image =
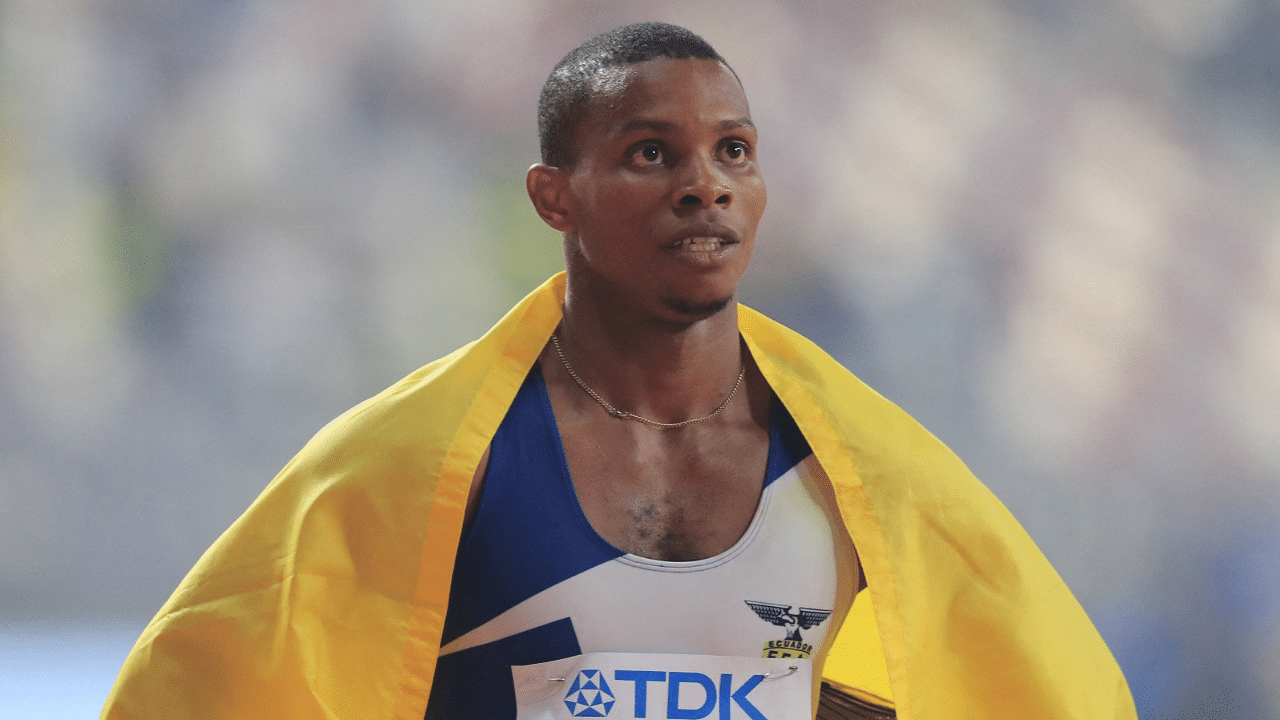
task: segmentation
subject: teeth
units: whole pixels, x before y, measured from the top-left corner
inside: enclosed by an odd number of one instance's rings
[[[716,250],[721,244],[721,239],[713,237],[695,237],[687,238],[683,243],[683,249],[692,252],[710,252]]]

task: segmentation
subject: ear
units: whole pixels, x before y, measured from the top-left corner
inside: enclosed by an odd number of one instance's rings
[[[529,168],[526,178],[526,189],[537,213],[550,227],[561,232],[571,232],[576,229],[569,203],[569,173],[561,169],[538,163]]]

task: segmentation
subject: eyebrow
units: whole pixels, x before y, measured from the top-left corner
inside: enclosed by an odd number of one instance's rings
[[[672,122],[642,118],[636,118],[625,121],[618,129],[618,134],[623,135],[641,131],[649,131],[657,133],[668,133],[674,131],[676,125]],[[717,128],[722,131],[729,131],[744,128],[756,129],[750,117],[743,117],[724,120],[717,124]]]

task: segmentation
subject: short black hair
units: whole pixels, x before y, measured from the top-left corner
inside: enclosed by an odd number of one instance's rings
[[[582,118],[591,98],[593,80],[604,68],[642,62],[658,58],[715,60],[729,67],[727,63],[705,39],[682,27],[660,22],[645,22],[628,25],[597,35],[568,53],[553,69],[541,91],[538,107],[538,128],[542,162],[553,167],[570,167],[576,158],[571,145],[573,131]]]

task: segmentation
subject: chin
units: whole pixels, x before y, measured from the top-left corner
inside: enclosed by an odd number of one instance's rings
[[[692,321],[709,318],[721,312],[733,301],[733,295],[709,301],[694,301],[683,299],[667,299],[663,301],[665,306],[679,315]]]

